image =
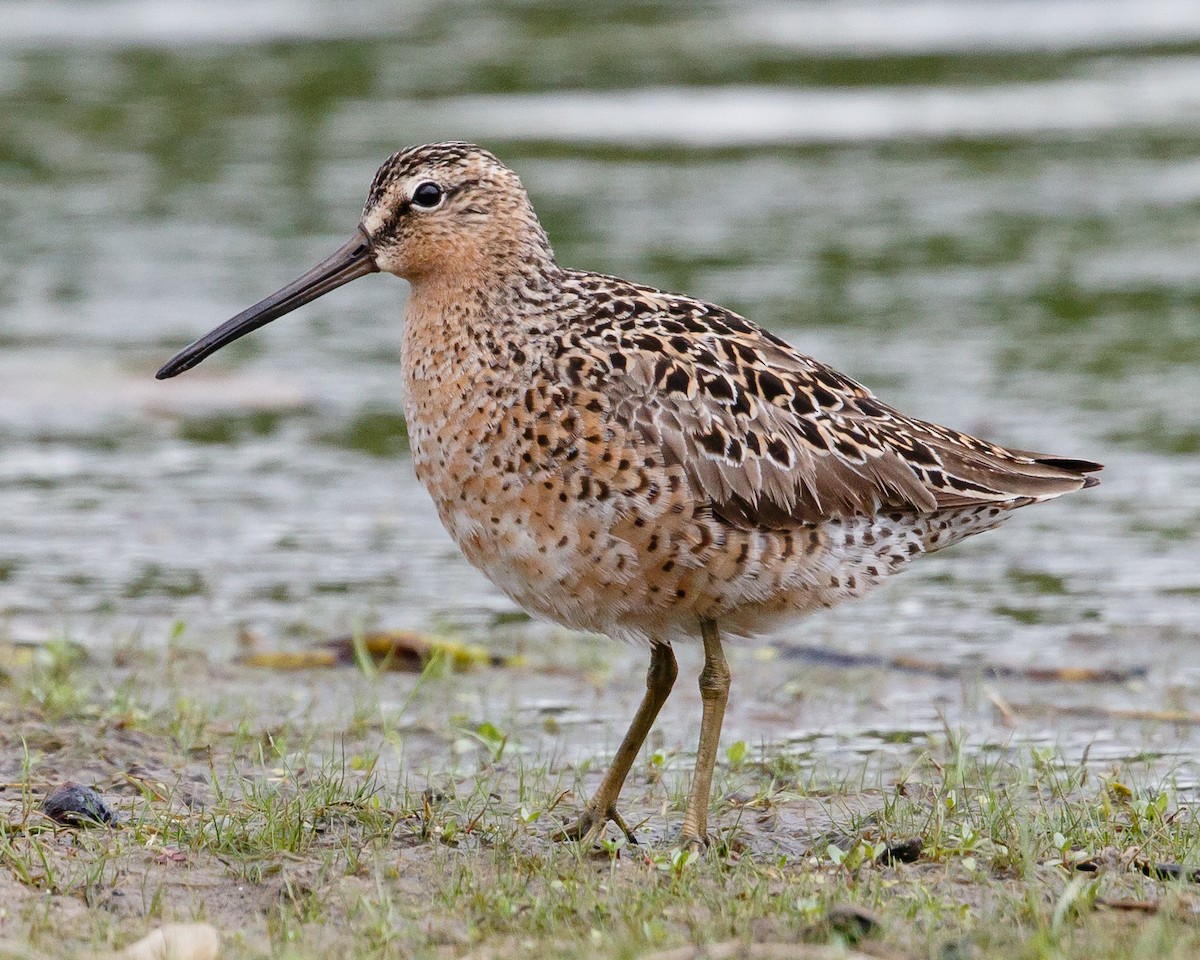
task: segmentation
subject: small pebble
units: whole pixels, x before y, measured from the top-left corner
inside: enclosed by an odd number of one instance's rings
[[[853,904],[842,903],[829,906],[826,917],[826,922],[830,930],[842,935],[848,943],[854,944],[877,933],[881,925],[877,916],[865,908]]]
[[[219,954],[220,939],[218,931],[210,925],[202,923],[192,924],[168,924],[154,931],[144,938],[133,944],[117,955],[117,960],[215,960]]]
[[[68,781],[54,788],[44,799],[42,805],[43,812],[55,821],[70,826],[84,827],[111,824],[115,821],[115,815],[97,791],[92,788]]]

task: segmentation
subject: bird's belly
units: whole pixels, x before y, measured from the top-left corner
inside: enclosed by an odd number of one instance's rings
[[[861,596],[919,556],[999,523],[1008,514],[976,508],[953,517],[921,517],[917,522],[900,524],[887,517],[862,517],[780,531],[733,529],[698,510],[648,509],[619,502],[564,502],[544,482],[497,484],[483,472],[462,471],[454,481],[428,485],[444,524],[469,561],[530,614],[571,627],[628,639],[669,641],[696,634],[699,618],[717,619],[729,633],[748,635],[776,627],[788,619]]]
[[[414,443],[416,473],[429,490],[444,526],[467,558],[502,591],[531,614],[574,628],[639,640],[668,640],[695,633],[700,616],[721,618],[736,609],[774,605],[787,594],[794,612],[825,604],[825,580],[816,576],[826,538],[815,528],[784,534],[732,530],[700,508],[683,484],[663,477],[653,498],[619,493],[595,480],[581,486],[592,495],[580,496],[580,482],[571,476],[544,470],[504,469],[509,459],[501,454],[501,470],[472,454],[472,444],[423,445]],[[519,452],[511,461],[523,462]]]
[[[622,526],[613,505],[562,500],[558,485],[543,475],[497,474],[488,461],[481,463],[464,451],[439,451],[436,456],[423,456],[414,445],[416,472],[432,497],[442,523],[465,557],[503,592],[530,613],[578,629],[611,632],[611,613],[631,604],[626,586],[639,560],[633,547],[614,533]]]

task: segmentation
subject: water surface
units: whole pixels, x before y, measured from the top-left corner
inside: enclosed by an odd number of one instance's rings
[[[1105,461],[1104,486],[1019,515],[1002,530],[925,561],[861,604],[799,623],[776,638],[851,651],[906,650],[953,663],[1146,665],[1139,686],[1061,695],[1197,710],[1200,561],[1200,16],[1192,2],[1096,0],[801,4],[608,2],[597,4],[486,2],[326,4],[289,0],[264,4],[145,2],[79,3],[0,3],[0,460],[0,630],[14,638],[59,635],[98,645],[135,633],[162,643],[177,622],[215,649],[230,649],[239,626],[291,643],[367,624],[449,630],[506,644],[491,623],[514,609],[457,555],[405,461],[397,353],[404,284],[386,276],[361,281],[256,334],[178,381],[154,383],[152,373],[175,349],[299,273],[350,234],[376,164],[403,144],[447,137],[481,140],[521,172],[563,262],[687,291],[740,309],[909,410],[1020,447]],[[785,678],[765,667],[782,708],[734,711],[733,733],[785,738],[801,730],[860,742],[834,709],[801,711],[784,691],[807,673],[801,663]],[[954,684],[896,685],[878,691],[877,708],[903,728],[938,729],[942,716],[992,717]],[[1079,720],[1067,743],[1111,742],[1116,756],[1146,737]],[[551,627],[520,626],[519,641],[554,650],[580,642]],[[641,652],[612,649],[612,669],[640,676]],[[1165,754],[1190,750],[1190,733],[1161,733]]]

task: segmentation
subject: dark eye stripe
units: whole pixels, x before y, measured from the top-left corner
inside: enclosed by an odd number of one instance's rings
[[[413,210],[414,205],[410,199],[404,199],[399,202],[393,211],[386,219],[380,228],[380,233],[385,234],[393,231],[399,221]],[[458,194],[480,183],[479,179],[473,178],[450,185],[441,187],[443,198],[442,207]],[[426,212],[418,206],[417,209]]]

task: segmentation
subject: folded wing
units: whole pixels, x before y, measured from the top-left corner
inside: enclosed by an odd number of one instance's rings
[[[944,427],[906,417],[877,399],[870,391],[733,313],[712,305],[643,288],[633,288],[642,301],[636,324],[615,324],[601,316],[586,333],[595,357],[608,357],[605,393],[616,401],[611,413],[660,449],[668,462],[682,465],[697,492],[707,498],[718,515],[738,526],[780,528],[829,518],[896,510],[926,513],[950,507],[1047,499],[1099,482],[1086,474],[1101,469],[1099,464],[1008,449]]]

